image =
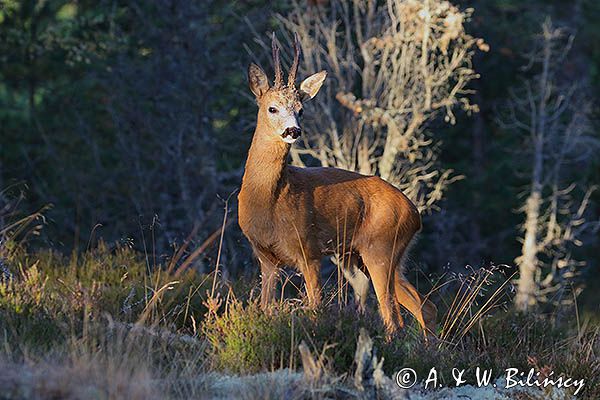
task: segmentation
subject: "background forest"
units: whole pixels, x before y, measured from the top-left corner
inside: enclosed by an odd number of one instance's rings
[[[318,99],[306,108],[304,140],[293,149],[294,164],[335,166],[381,176],[403,190],[422,211],[424,228],[409,257],[409,278],[428,290],[450,275],[455,282],[436,291],[437,301],[470,288],[490,285],[494,307],[552,315],[552,327],[562,339],[556,320],[567,319],[573,328],[573,304],[592,321],[600,320],[600,191],[594,188],[600,181],[600,2],[592,0],[354,1],[206,1],[134,0],[128,1],[0,0],[0,285],[0,319],[5,343],[16,339],[24,329],[32,333],[5,358],[18,364],[32,343],[51,342],[48,337],[87,337],[89,319],[107,313],[119,320],[153,323],[207,342],[199,352],[218,351],[211,368],[256,372],[280,364],[279,356],[294,362],[294,318],[268,322],[292,328],[291,339],[274,327],[264,354],[252,352],[237,342],[221,343],[223,331],[247,328],[260,314],[246,297],[258,279],[258,268],[236,222],[236,198],[256,118],[256,105],[247,85],[246,68],[254,60],[270,74],[270,34],[275,31],[289,63],[291,31],[299,33],[303,49],[300,78],[325,68],[330,74]],[[577,348],[589,350],[586,367],[558,358],[548,362],[593,374],[598,370],[598,327],[586,346],[578,318]],[[441,334],[445,340],[470,346],[461,342],[481,315],[490,311],[473,297],[467,304],[478,312]],[[414,348],[391,349],[381,342],[389,363],[413,363],[424,371],[435,356],[411,355]],[[525,360],[539,349],[539,359],[554,339],[552,334],[513,356]],[[314,338],[343,338],[319,328],[308,316],[298,315]],[[340,372],[351,362],[354,347],[335,353],[332,370]],[[168,300],[154,296],[170,290],[176,278],[181,287]],[[197,393],[195,388],[168,390],[175,398]],[[523,320],[523,325],[544,332],[546,322]],[[195,310],[207,314],[205,327],[189,315]],[[145,398],[150,394],[137,387],[123,396]],[[421,37],[422,22],[433,27],[430,39]],[[396,27],[404,42],[386,41]],[[499,330],[512,326],[513,319],[494,322]],[[238,312],[219,318],[225,303]],[[179,377],[187,367],[178,365],[168,372]],[[232,289],[244,303],[230,305]],[[60,306],[50,300],[66,296],[71,300]],[[505,281],[489,283],[488,278],[499,273]],[[494,351],[500,354],[508,343],[499,341]],[[433,43],[422,54],[422,43]],[[313,351],[322,349],[315,339]]]

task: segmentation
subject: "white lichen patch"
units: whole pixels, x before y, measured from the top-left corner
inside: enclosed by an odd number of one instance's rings
[[[541,400],[569,400],[576,399],[576,397],[567,393],[564,389],[549,387],[544,390],[534,387],[515,387],[506,389],[506,382],[503,378],[499,378],[493,385],[478,387],[470,385],[466,385],[455,388],[447,388],[436,391],[411,391],[410,400],[461,400],[466,399],[489,400],[513,400],[518,399]]]

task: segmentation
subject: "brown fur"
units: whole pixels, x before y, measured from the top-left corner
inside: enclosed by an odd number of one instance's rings
[[[270,121],[267,109],[273,105],[296,112],[301,108],[302,86],[300,92],[293,88],[253,88],[259,105],[257,125],[249,152],[239,197],[239,223],[260,262],[262,281],[261,303],[266,306],[273,297],[278,268],[283,265],[294,266],[304,275],[310,307],[317,306],[321,300],[320,268],[322,256],[343,252],[352,254],[366,270],[373,283],[386,329],[390,333],[403,324],[398,305],[404,306],[425,329],[435,322],[435,306],[420,296],[399,269],[404,254],[414,236],[421,228],[421,218],[414,204],[396,188],[380,178],[334,168],[298,168],[286,164],[291,145],[281,140],[282,127],[275,127]]]

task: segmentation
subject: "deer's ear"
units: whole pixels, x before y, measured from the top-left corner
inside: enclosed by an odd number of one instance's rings
[[[249,85],[251,90],[258,99],[269,89],[268,79],[265,73],[257,64],[251,63],[248,68],[248,75]]]
[[[303,80],[300,86],[300,92],[302,100],[303,101],[309,100],[315,97],[322,85],[327,75],[326,71],[321,71],[310,76]]]

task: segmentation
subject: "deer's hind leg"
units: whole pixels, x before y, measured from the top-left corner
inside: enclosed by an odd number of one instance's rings
[[[407,281],[403,275],[402,268],[402,261],[410,244],[410,236],[408,240],[402,240],[394,245],[394,258],[395,262],[394,267],[394,289],[396,305],[403,307],[413,315],[422,328],[426,335],[428,331],[433,331],[435,327],[435,321],[437,314],[437,310],[433,303],[420,295],[413,285]]]
[[[389,336],[397,330],[396,319],[399,317],[397,305],[395,304],[394,285],[394,260],[389,258],[392,253],[382,246],[374,245],[360,253],[362,259],[371,278],[379,304],[380,313]],[[400,327],[402,325],[400,320]]]
[[[434,330],[437,313],[437,309],[433,303],[420,295],[413,285],[408,282],[402,275],[401,271],[397,270],[395,273],[395,293],[397,302],[409,311],[414,316],[425,332]]]

